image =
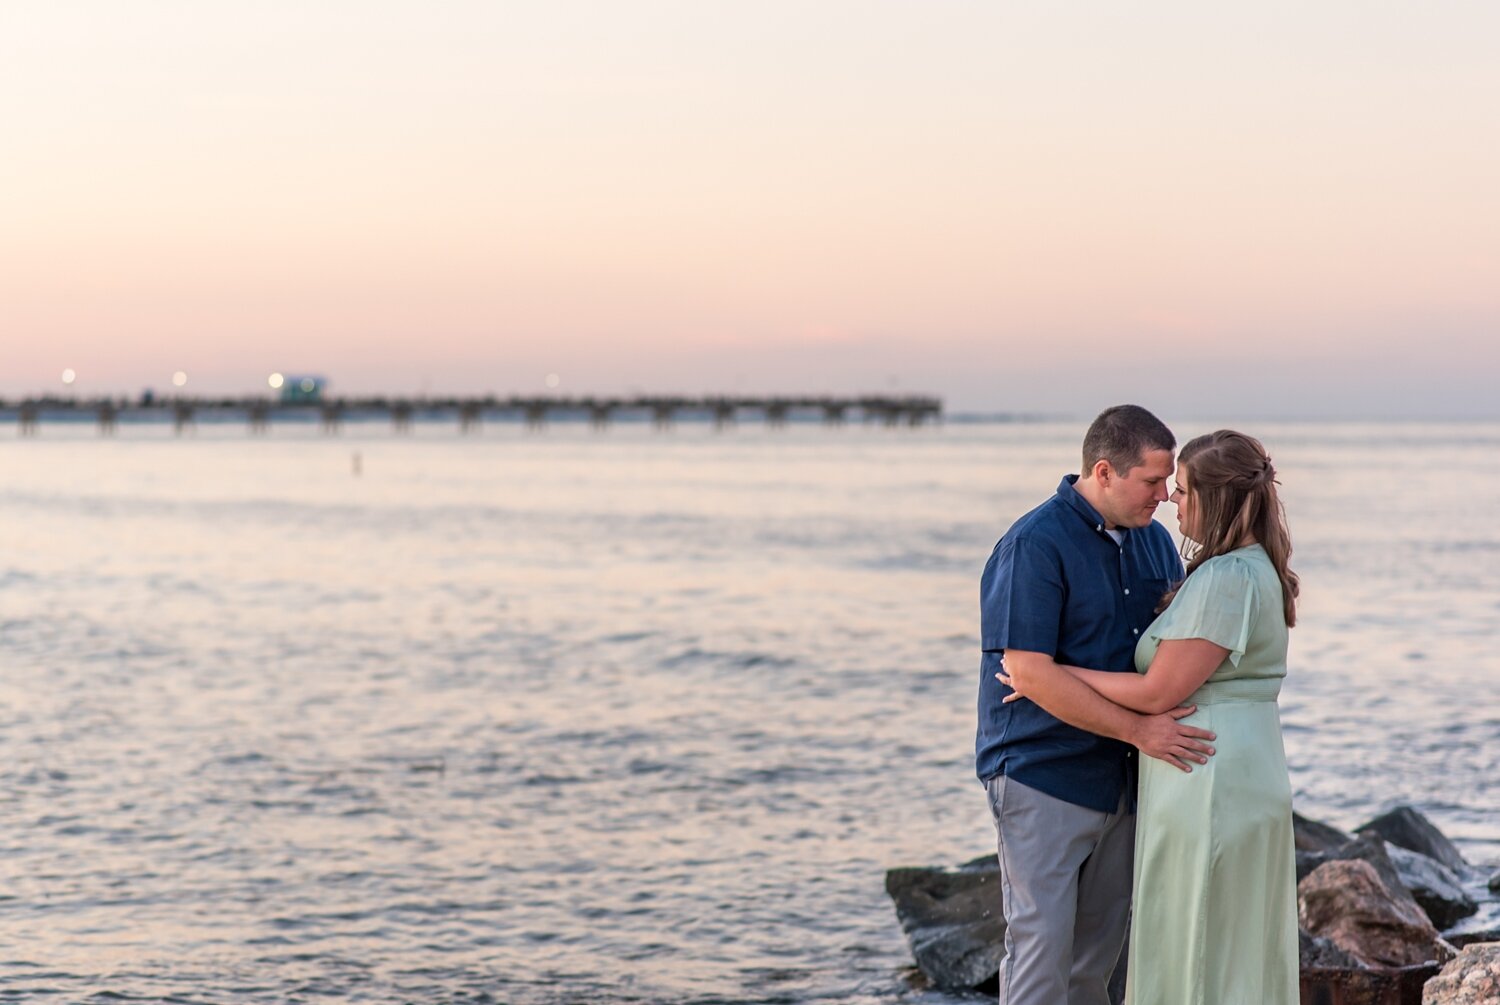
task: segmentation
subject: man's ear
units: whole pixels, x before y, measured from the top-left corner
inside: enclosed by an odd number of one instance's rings
[[[1101,458],[1095,464],[1091,472],[1093,480],[1098,484],[1104,487],[1108,486],[1115,473],[1110,463],[1107,459]]]

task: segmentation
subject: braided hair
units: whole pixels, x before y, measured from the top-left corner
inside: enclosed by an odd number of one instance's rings
[[[1234,430],[1220,430],[1194,439],[1183,446],[1178,458],[1179,468],[1188,472],[1188,488],[1195,502],[1201,541],[1186,541],[1182,547],[1189,577],[1208,559],[1234,550],[1249,540],[1261,544],[1281,580],[1285,621],[1289,627],[1295,624],[1299,579],[1289,567],[1292,546],[1284,511],[1279,497],[1275,467],[1259,440]],[[1164,610],[1181,586],[1181,582],[1164,597],[1158,610]]]

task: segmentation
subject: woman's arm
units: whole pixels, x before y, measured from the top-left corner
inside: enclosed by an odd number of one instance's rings
[[[1109,672],[1073,667],[1064,668],[1072,675],[1112,702],[1145,714],[1156,714],[1177,706],[1207,681],[1228,655],[1230,650],[1204,639],[1163,640],[1146,674]]]
[[[1146,674],[1101,671],[1059,664],[1055,665],[1116,705],[1148,715],[1156,715],[1177,707],[1210,677],[1228,655],[1228,649],[1202,638],[1162,641]],[[996,674],[1001,681],[1016,690],[1003,701],[1008,702],[1028,696],[1009,675]]]
[[[1011,675],[1019,681],[1024,693],[1049,713],[1067,723],[1091,732],[1120,739],[1138,748],[1145,754],[1162,760],[1186,772],[1192,770],[1188,762],[1203,764],[1215,751],[1208,741],[1215,740],[1216,734],[1178,721],[1196,710],[1195,706],[1171,709],[1162,714],[1140,715],[1112,702],[1066,672],[1071,668],[1055,663],[1051,656],[1041,653],[1008,649],[1003,653],[1006,671],[996,675],[1012,688]],[[1018,691],[1002,699],[1007,703],[1023,695]],[[1136,674],[1117,674],[1122,677]]]

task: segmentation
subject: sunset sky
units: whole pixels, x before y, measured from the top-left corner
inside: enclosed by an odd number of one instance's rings
[[[179,368],[202,393],[259,390],[272,369],[326,374],[338,392],[540,392],[552,372],[565,392],[894,390],[943,394],[952,410],[1084,413],[1129,398],[1181,415],[1500,416],[1500,362],[1500,4],[1485,2],[966,2],[942,0],[540,0],[536,2],[9,0],[0,5],[0,395],[61,390],[60,372],[74,367],[80,394],[166,388]]]

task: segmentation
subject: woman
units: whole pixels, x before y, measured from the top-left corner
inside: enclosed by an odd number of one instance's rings
[[[1179,454],[1174,500],[1187,561],[1187,578],[1163,599],[1163,607],[1135,650],[1137,674],[1066,668],[1103,696],[1127,708],[1152,715],[1188,703],[1199,707],[1187,721],[1217,734],[1216,753],[1203,768],[1186,773],[1156,759],[1141,758],[1131,933],[1126,1002],[1136,1005],[1298,1005],[1298,943],[1291,796],[1275,699],[1286,671],[1288,628],[1294,624],[1298,580],[1288,567],[1291,545],[1270,459],[1257,439],[1222,429],[1187,443]]]

